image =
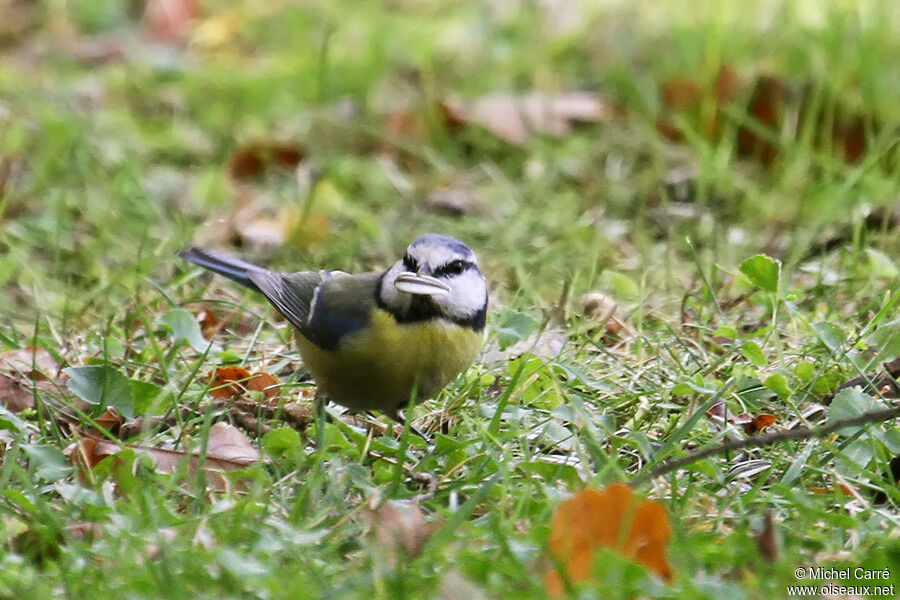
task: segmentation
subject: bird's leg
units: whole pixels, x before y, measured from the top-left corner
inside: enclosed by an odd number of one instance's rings
[[[317,389],[314,397],[316,426],[316,447],[319,451],[324,448],[324,431],[326,419],[326,413],[325,409],[326,399],[324,395]]]
[[[385,411],[384,414],[394,421],[405,427],[408,425],[409,430],[416,435],[424,439],[427,443],[431,443],[430,438],[413,426],[411,422],[407,423],[407,417],[398,410],[393,411]]]

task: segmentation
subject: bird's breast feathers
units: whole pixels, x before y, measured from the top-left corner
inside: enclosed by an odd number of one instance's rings
[[[398,409],[408,402],[415,386],[419,398],[427,398],[437,392],[466,368],[477,355],[483,343],[484,332],[461,326],[443,319],[433,319],[409,323],[398,323],[390,313],[381,309],[374,309],[371,314],[371,325],[342,337],[335,350],[324,349],[302,336],[298,336],[299,350],[310,372],[324,393],[337,402],[356,410],[384,409],[387,405]]]

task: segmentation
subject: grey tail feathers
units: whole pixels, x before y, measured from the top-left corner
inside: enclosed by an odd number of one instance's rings
[[[232,280],[256,291],[260,291],[258,286],[250,279],[249,272],[263,272],[267,270],[260,267],[220,252],[193,247],[179,253],[180,257]]]

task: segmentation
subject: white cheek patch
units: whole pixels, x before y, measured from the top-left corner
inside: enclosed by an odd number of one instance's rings
[[[381,282],[380,296],[383,303],[398,312],[405,311],[409,306],[411,302],[411,296],[398,290],[395,284],[396,279],[399,274],[405,271],[401,263],[397,263],[382,277]]]
[[[482,275],[476,269],[470,269],[448,280],[452,290],[449,294],[433,297],[434,302],[438,304],[446,314],[464,319],[472,317],[484,308],[487,300],[487,290],[485,281]]]

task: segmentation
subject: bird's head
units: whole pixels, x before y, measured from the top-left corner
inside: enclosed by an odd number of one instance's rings
[[[488,299],[487,285],[479,269],[476,255],[466,244],[452,237],[436,234],[427,234],[417,239],[409,245],[404,256],[381,276],[377,292],[379,305],[391,312],[400,323],[440,318],[480,331],[484,328]]]

